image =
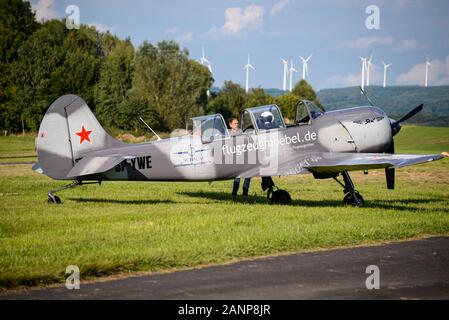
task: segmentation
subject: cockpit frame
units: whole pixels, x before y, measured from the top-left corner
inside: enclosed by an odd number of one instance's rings
[[[308,125],[312,124],[312,121],[320,116],[324,113],[324,109],[310,101],[303,99],[305,100],[301,100],[296,104],[295,119],[295,124],[298,125]]]
[[[216,140],[221,140],[225,139],[230,138],[230,134],[223,117],[221,114],[215,114],[211,115],[207,115],[196,117],[191,118],[193,125],[192,135],[196,136],[201,136],[201,140],[203,144],[211,143]]]
[[[249,132],[256,132],[256,133],[269,131],[274,130],[285,129],[286,125],[280,109],[275,103],[271,105],[267,105],[254,107],[245,109],[241,114],[240,119],[241,128],[244,133]],[[265,111],[269,111],[273,115],[273,119],[271,123],[265,123],[269,125],[263,126],[262,122],[257,120]]]

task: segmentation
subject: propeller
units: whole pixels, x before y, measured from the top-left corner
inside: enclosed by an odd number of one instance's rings
[[[395,184],[395,169],[393,168],[386,168],[385,171],[386,178],[387,188],[391,190],[394,190]],[[390,154],[394,154],[395,152],[394,141],[392,138],[390,145],[386,151],[385,152],[385,153]]]
[[[391,122],[392,137],[396,135],[401,129],[400,123],[405,121],[416,115],[418,113],[423,109],[423,103],[412,110],[400,119],[396,121]],[[395,169],[393,168],[387,168],[385,169],[387,188],[390,189],[394,189],[395,185]],[[392,138],[391,142],[388,148],[385,152],[385,153],[390,154],[395,154],[394,139]]]
[[[392,136],[394,136],[399,132],[401,128],[400,123],[405,121],[416,115],[418,113],[423,109],[423,103],[412,110],[404,116],[399,120],[395,121],[391,123],[392,132]]]
[[[416,115],[418,113],[423,109],[423,103],[409,112],[404,116],[397,121],[390,118],[390,121],[392,133],[392,137],[391,142],[385,153],[390,154],[395,154],[394,140],[393,138],[401,129],[400,123],[405,121]],[[394,189],[395,185],[395,168],[387,168],[385,169],[387,188],[390,189]],[[361,92],[365,97],[371,106],[374,106],[374,103],[370,99],[364,90],[359,86]]]

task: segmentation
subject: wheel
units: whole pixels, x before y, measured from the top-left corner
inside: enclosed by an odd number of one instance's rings
[[[292,200],[290,195],[287,191],[283,190],[276,190],[278,191],[274,191],[271,197],[271,203],[274,204],[290,204]]]
[[[61,201],[59,197],[55,195],[50,193],[49,195],[48,193],[48,203],[61,204]]]
[[[356,191],[353,193],[350,192],[346,194],[343,200],[343,203],[349,205],[357,206],[359,207],[363,207],[365,203],[363,198],[358,191]]]

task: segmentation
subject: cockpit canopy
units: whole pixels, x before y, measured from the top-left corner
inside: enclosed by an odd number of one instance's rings
[[[296,106],[296,110],[295,123],[298,124],[310,124],[312,119],[316,119],[317,118],[323,114],[324,110],[316,105],[312,102],[308,100],[301,100]]]
[[[280,110],[278,106],[274,104],[245,109],[241,114],[240,125],[241,130],[245,133],[258,132],[263,132],[271,130],[284,129],[286,126]],[[201,136],[202,143],[210,143],[215,140],[231,137],[222,115],[220,114],[214,114],[192,118],[193,124],[193,129],[192,134],[195,136]],[[324,110],[308,100],[301,100],[296,106],[296,112],[295,121],[296,125],[306,124],[310,124],[312,120],[317,118],[323,114]]]
[[[243,132],[258,131],[264,131],[282,128],[286,127],[282,116],[278,106],[276,105],[265,105],[267,106],[262,106],[251,108],[244,110],[241,116],[241,127]]]
[[[192,118],[193,124],[193,135],[201,136],[202,143],[209,143],[217,139],[221,139],[226,138],[230,136],[224,120],[221,114],[215,114],[213,115],[209,115]]]

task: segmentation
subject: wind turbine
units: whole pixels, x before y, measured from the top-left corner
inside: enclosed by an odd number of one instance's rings
[[[365,76],[367,64],[367,59],[364,57],[360,57],[360,58],[362,62],[362,71],[361,82],[361,86],[362,90],[364,89],[365,81]]]
[[[203,46],[202,48],[202,57],[201,57],[199,62],[204,66],[206,66],[209,70],[212,76],[212,67],[210,62],[205,56],[205,51]],[[207,90],[207,96],[210,96],[210,92],[211,91]]]
[[[250,54],[248,54],[248,61],[246,65],[245,64],[244,69],[246,69],[246,79],[245,88],[245,92],[248,93],[249,89],[249,69],[251,69],[255,70],[255,68],[251,65],[250,60]]]
[[[314,54],[310,54],[307,59],[305,59],[301,56],[299,56],[302,62],[303,66],[302,75],[302,79],[305,80],[306,74],[308,77],[308,62],[312,56]]]
[[[210,61],[207,58],[206,60],[205,54],[204,47],[202,47],[202,57],[200,59],[200,63],[205,66],[207,66],[210,72],[212,73],[212,69]]]
[[[382,62],[384,66],[384,72],[383,85],[384,89],[386,86],[387,70],[392,64],[393,63],[387,64],[383,61]]]
[[[370,70],[374,69],[373,68],[372,60],[373,56],[372,54],[371,54],[369,59],[366,62],[366,69],[367,77],[367,81],[366,85],[369,86],[370,84]]]
[[[291,65],[289,71],[290,78],[288,79],[290,80],[289,85],[289,90],[291,93],[293,84],[292,80],[293,72],[299,72],[294,68],[293,64],[293,60],[291,60]]]
[[[288,70],[288,61],[282,58],[280,58],[283,64],[283,91],[286,91],[287,80]]]
[[[429,66],[431,66],[431,64],[429,60],[429,57],[427,57],[425,72],[425,87],[428,87],[428,74]]]

